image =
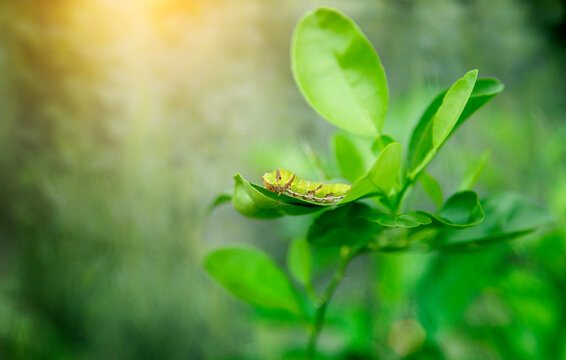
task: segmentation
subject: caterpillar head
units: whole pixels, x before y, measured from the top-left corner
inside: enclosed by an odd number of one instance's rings
[[[270,173],[265,173],[263,177],[264,186],[269,190],[274,192],[278,192],[282,187],[288,186],[294,177],[294,173],[290,171],[282,169],[278,169]]]

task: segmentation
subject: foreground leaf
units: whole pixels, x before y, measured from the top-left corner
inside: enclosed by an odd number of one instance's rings
[[[251,248],[226,248],[211,252],[206,258],[204,264],[207,271],[234,296],[255,306],[285,310],[298,315],[301,308],[297,299],[296,293],[285,273],[279,268],[269,256],[259,250]]]
[[[388,104],[388,91],[385,74],[379,58],[369,41],[354,22],[336,10],[321,8],[304,16],[297,25],[293,36],[291,54],[293,73],[297,84],[306,100],[320,115],[335,125],[351,133],[364,136],[377,136],[384,122]]]

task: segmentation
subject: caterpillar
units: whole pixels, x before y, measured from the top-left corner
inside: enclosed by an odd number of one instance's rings
[[[265,188],[270,191],[279,194],[283,193],[296,198],[319,203],[332,204],[343,199],[351,188],[351,185],[341,184],[324,184],[317,182],[312,182],[300,178],[290,171],[282,169],[277,169],[270,173],[265,173],[262,178]]]

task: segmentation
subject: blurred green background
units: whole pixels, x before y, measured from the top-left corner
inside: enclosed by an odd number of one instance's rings
[[[388,76],[391,101],[385,132],[406,144],[409,131],[434,95],[471,69],[478,68],[481,76],[497,77],[507,89],[459,130],[429,170],[440,179],[446,193],[455,191],[468,165],[490,149],[494,152],[476,188],[482,197],[508,190],[523,193],[551,211],[557,224],[514,242],[471,253],[392,254],[368,256],[353,263],[331,306],[319,349],[330,358],[531,359],[566,359],[566,49],[564,0],[524,1],[355,1],[196,0],[190,1],[0,1],[0,359],[292,359],[294,351],[305,347],[307,333],[297,325],[260,313],[235,299],[211,279],[201,267],[203,254],[217,246],[242,242],[262,247],[283,264],[287,245],[293,237],[304,235],[310,217],[258,222],[245,218],[226,205],[207,215],[206,207],[219,192],[230,191],[235,171],[258,183],[263,172],[279,167],[292,169],[303,177],[318,178],[308,157],[309,149],[323,157],[329,154],[329,137],[335,130],[309,108],[294,85],[289,65],[289,47],[293,26],[304,12],[322,5],[338,8],[357,22],[379,53]]]

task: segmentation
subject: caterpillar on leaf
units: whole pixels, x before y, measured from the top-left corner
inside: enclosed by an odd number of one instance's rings
[[[279,194],[283,193],[293,197],[313,202],[331,204],[339,201],[343,199],[351,188],[351,185],[341,184],[323,184],[319,182],[313,182],[299,178],[292,171],[281,169],[277,169],[270,173],[265,173],[262,178],[266,189]]]

